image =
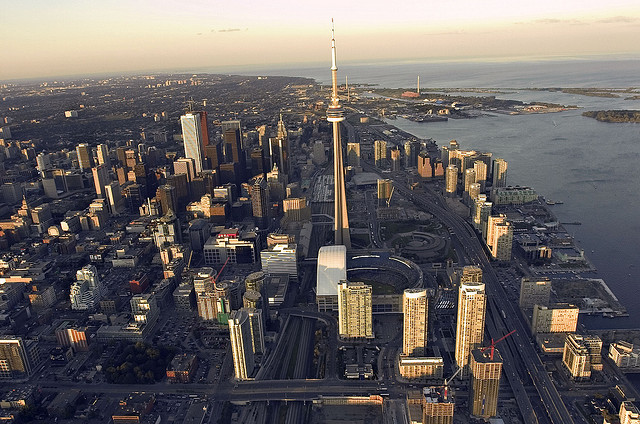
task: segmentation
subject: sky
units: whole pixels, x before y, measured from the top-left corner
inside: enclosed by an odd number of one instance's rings
[[[335,19],[336,42],[339,62],[418,60],[501,60],[605,55],[640,59],[640,0],[491,0],[421,1],[345,0],[341,1],[271,0],[267,1],[171,0],[30,0],[16,1],[2,0],[0,11],[0,81],[12,79],[126,72],[193,71],[199,69],[239,69],[321,63],[329,61],[331,17]]]

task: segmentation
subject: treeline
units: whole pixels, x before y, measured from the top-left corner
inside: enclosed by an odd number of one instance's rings
[[[166,372],[166,368],[174,355],[173,351],[163,346],[153,346],[139,342],[134,344],[121,345],[109,361],[103,367],[107,382],[119,384],[151,384],[162,379]]]
[[[606,111],[585,111],[582,115],[587,117],[594,118],[599,121],[604,122],[609,122],[614,123],[625,122],[640,123],[640,111],[632,110],[608,110]]]

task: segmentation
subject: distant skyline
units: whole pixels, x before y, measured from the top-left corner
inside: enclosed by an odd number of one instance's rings
[[[343,5],[336,2],[311,4],[292,0],[250,1],[239,4],[228,2],[197,0],[123,1],[93,2],[32,0],[27,2],[4,2],[0,23],[0,42],[3,52],[0,80],[71,75],[167,71],[187,71],[206,68],[245,69],[249,66],[266,67],[292,64],[330,62],[330,20],[335,19],[339,63],[361,61],[434,60],[492,60],[609,55],[640,58],[640,45],[636,42],[640,31],[640,3],[636,0],[611,0],[607,2],[587,0],[541,1],[465,0],[446,2],[359,0]]]

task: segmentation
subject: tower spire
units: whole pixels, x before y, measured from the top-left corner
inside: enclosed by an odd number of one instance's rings
[[[332,19],[331,38],[331,57],[332,87],[331,102],[327,111],[327,120],[332,123],[333,133],[334,186],[334,221],[335,245],[344,245],[350,250],[351,245],[346,202],[346,194],[344,176],[344,167],[342,155],[342,143],[340,131],[340,122],[344,120],[344,112],[342,107],[339,102],[338,92],[336,50],[335,45],[334,24]]]

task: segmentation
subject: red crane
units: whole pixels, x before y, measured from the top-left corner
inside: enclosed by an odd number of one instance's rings
[[[213,280],[215,285],[215,282],[216,284],[218,278],[222,273],[222,272],[229,260],[229,258],[228,256],[225,262],[220,270],[216,275]]]
[[[516,332],[516,330],[514,330],[499,339],[495,341],[492,338],[490,345],[486,347],[480,349],[480,351],[484,353],[487,349],[491,348],[490,355],[490,359],[493,360],[495,347],[496,344]]]

